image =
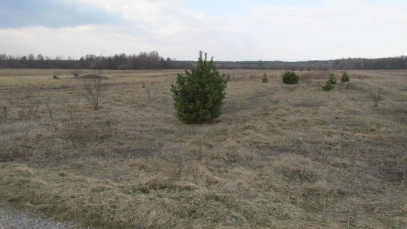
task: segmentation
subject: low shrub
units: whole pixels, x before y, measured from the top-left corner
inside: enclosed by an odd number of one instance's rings
[[[219,73],[212,58],[208,61],[206,52],[204,59],[200,51],[198,62],[195,66],[192,65],[190,70],[186,69],[184,74],[178,74],[176,84],[172,86],[171,90],[173,94],[175,108],[179,119],[186,123],[200,123],[212,120],[220,116],[222,103],[225,96],[225,91],[228,79],[228,75],[222,74]]]
[[[322,89],[325,91],[329,91],[333,89],[334,88],[337,81],[336,76],[333,74],[331,74],[329,78],[326,82],[324,86],[322,86]]]
[[[327,82],[328,83],[333,84],[331,85],[335,85],[337,81],[335,74],[330,74],[330,76]]]
[[[293,71],[288,71],[286,72],[282,75],[282,77],[283,83],[288,84],[297,84],[299,82],[299,78],[298,74],[297,74]]]
[[[79,77],[80,75],[80,70],[76,70],[72,71],[73,78],[74,77]]]
[[[264,83],[268,83],[269,79],[268,81],[267,75],[265,72],[263,75],[262,82]]]
[[[348,72],[344,72],[341,78],[341,82],[349,82],[350,80],[350,78],[348,74],[346,73]]]
[[[332,90],[335,86],[336,85],[326,82],[326,83],[323,87],[322,85],[322,89],[325,91],[329,91]]]

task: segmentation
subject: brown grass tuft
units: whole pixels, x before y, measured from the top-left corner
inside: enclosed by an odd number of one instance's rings
[[[223,70],[231,76],[220,118],[212,123],[200,125],[185,125],[176,119],[169,84],[175,81],[177,70],[155,71],[105,71],[103,94],[103,109],[96,110],[90,109],[83,90],[83,80],[73,80],[71,71],[59,70],[59,80],[51,79],[54,70],[13,70],[3,69],[0,74],[0,199],[17,208],[27,208],[34,213],[42,216],[71,221],[84,227],[101,228],[404,228],[407,222],[407,194],[406,181],[407,175],[406,88],[405,71],[349,71],[352,82],[326,94],[319,87],[329,76],[327,71],[302,72],[299,85],[282,85],[280,71],[267,71],[268,85],[261,82],[264,70]],[[375,109],[368,91],[381,89],[384,99]],[[90,71],[82,71],[83,75],[94,74]]]

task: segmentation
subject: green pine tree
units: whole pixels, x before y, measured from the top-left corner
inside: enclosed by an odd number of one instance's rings
[[[268,83],[269,80],[268,80],[266,72],[263,74],[262,82],[264,83]]]
[[[221,75],[217,70],[212,58],[209,62],[207,59],[207,53],[203,59],[201,51],[196,66],[191,66],[191,70],[185,70],[185,74],[178,74],[177,78],[176,85],[172,85],[171,92],[172,90],[174,101],[174,106],[177,112],[177,115],[179,119],[186,123],[201,123],[219,117],[221,113],[222,100],[224,99],[228,76],[224,74]]]
[[[334,88],[337,81],[335,74],[330,74],[330,78],[327,80],[325,85],[321,88],[325,91],[329,91],[333,89]]]
[[[282,75],[282,77],[283,83],[288,84],[297,84],[299,80],[299,76],[293,71],[288,71],[286,72]]]
[[[349,82],[350,80],[350,78],[347,72],[344,72],[341,78],[341,82],[343,83],[344,82]]]

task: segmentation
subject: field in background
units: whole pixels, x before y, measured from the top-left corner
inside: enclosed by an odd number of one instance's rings
[[[186,125],[176,119],[169,85],[175,82],[177,70],[159,71],[105,71],[99,111],[92,110],[87,100],[84,84],[90,80],[74,79],[70,71],[42,70],[14,70],[0,69],[0,200],[5,200],[9,205],[27,209],[42,216],[71,221],[80,225],[107,228],[144,227],[163,228],[181,227],[306,228],[406,228],[407,222],[407,71],[348,71],[351,81],[349,87],[340,83],[330,92],[324,92],[321,88],[330,74],[322,71],[300,72],[300,83],[296,85],[282,85],[280,71],[266,71],[270,81],[267,85],[261,82],[265,70],[226,70],[230,77],[221,117],[212,123],[197,125]],[[372,96],[380,92],[382,99],[374,108]],[[81,75],[95,72],[82,70]],[[52,79],[56,73],[60,79]]]

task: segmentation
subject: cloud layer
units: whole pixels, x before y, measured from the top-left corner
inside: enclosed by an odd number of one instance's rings
[[[106,54],[121,53],[137,53],[141,51],[157,50],[161,55],[186,60],[195,60],[199,50],[205,51],[218,60],[294,60],[327,59],[346,57],[380,57],[406,54],[407,48],[405,41],[407,37],[407,16],[403,10],[407,8],[407,3],[400,1],[369,1],[365,0],[355,1],[314,0],[308,1],[267,1],[263,0],[247,1],[237,0],[233,1],[161,0],[80,0],[62,1],[46,0],[36,1],[37,5],[28,0],[16,1],[3,0],[0,4],[0,49],[5,53],[16,55],[25,55],[29,53],[39,53],[52,56],[60,55],[78,57],[90,53],[98,54],[102,46]]]
[[[84,7],[76,1],[41,0],[34,1],[29,0],[2,0],[0,3],[0,28],[26,27],[29,26],[42,26],[54,28],[80,25],[87,24],[106,24],[119,23],[121,16],[105,12],[89,7]]]

